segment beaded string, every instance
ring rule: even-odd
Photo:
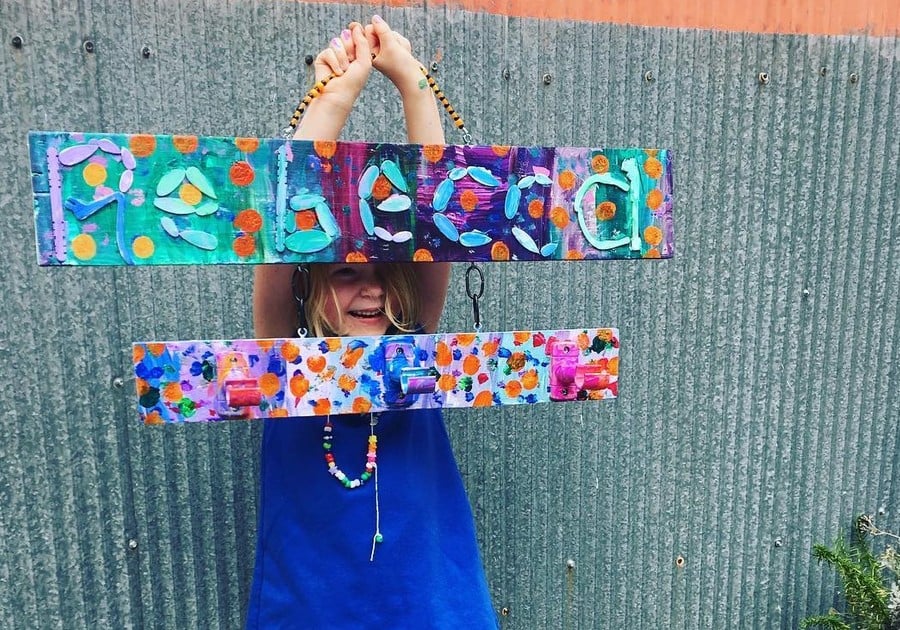
[[[292,138],[298,126],[301,119],[312,100],[323,93],[325,86],[337,75],[331,74],[321,80],[316,82],[312,88],[302,97],[290,120],[289,125],[282,130],[282,136],[288,139]],[[466,145],[472,144],[472,136],[465,126],[461,116],[454,109],[435,80],[423,66],[419,67],[426,80],[428,85],[444,108],[456,127],[460,130]]]
[[[323,440],[324,457],[330,474],[347,489],[356,489],[365,484],[369,479],[374,477],[375,494],[375,531],[373,535],[372,546],[370,557],[370,561],[374,561],[376,545],[383,542],[383,536],[380,530],[380,510],[378,480],[377,453],[377,437],[375,433],[375,427],[378,421],[376,414],[372,413],[370,417],[370,434],[368,438],[368,445],[364,472],[357,478],[352,480],[338,467],[332,452],[333,442],[333,426],[328,415],[325,422]]]

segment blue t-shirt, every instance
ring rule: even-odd
[[[359,488],[347,489],[328,473],[323,446],[323,418],[265,420],[263,440],[257,552],[247,620],[247,628],[364,628],[368,629],[497,628],[497,621],[490,600],[475,535],[472,515],[439,409],[381,413],[376,426],[381,543],[376,545],[374,561],[369,562],[375,526],[375,477]],[[353,480],[364,471],[370,423],[368,414],[361,416],[332,416],[333,451],[337,466]]]

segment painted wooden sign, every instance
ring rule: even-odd
[[[289,262],[589,260],[672,257],[674,249],[672,153],[664,149],[630,149],[417,145],[294,141],[272,139],[39,132],[29,135],[33,182],[38,259],[41,265],[251,264]]]
[[[472,407],[616,398],[619,354],[619,331],[611,327],[567,330],[354,337],[140,343],[133,346],[136,383],[141,419],[150,424],[375,412],[393,409]]]

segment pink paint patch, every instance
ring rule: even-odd
[[[95,223],[87,223],[82,225],[82,231],[85,233],[95,233],[98,229],[98,225]]]
[[[537,175],[544,175],[549,177],[550,173],[549,169],[544,167],[534,166],[533,168],[533,172]]]
[[[143,189],[133,189],[131,192],[132,197],[131,202],[130,200],[131,205],[138,207],[143,205],[146,201]]]
[[[109,196],[113,194],[113,190],[106,186],[98,186],[95,190],[94,199],[97,200]]]
[[[109,165],[109,161],[105,155],[101,153],[95,153],[90,159],[89,157],[88,163],[97,164],[105,168]]]

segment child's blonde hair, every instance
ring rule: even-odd
[[[413,332],[417,329],[420,307],[417,290],[416,277],[409,263],[374,263],[377,268],[376,273],[382,283],[385,296],[385,314],[394,327],[403,332]],[[309,266],[310,293],[306,303],[306,312],[307,326],[312,337],[337,336],[342,327],[343,321],[330,322],[325,313],[326,300],[334,300],[337,304],[337,296],[329,281],[329,265],[313,264]],[[339,310],[338,317],[343,317]]]

